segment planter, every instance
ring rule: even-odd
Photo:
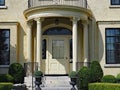
[[[74,87],[77,83],[77,77],[73,77],[69,78],[71,79],[70,84],[72,85],[73,89]]]
[[[35,84],[38,88],[42,83],[42,76],[35,76]]]

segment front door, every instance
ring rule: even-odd
[[[50,53],[49,51],[49,55],[48,70],[49,74],[68,74],[69,70],[69,66],[68,53],[69,53],[68,50],[69,52],[68,47],[68,42],[67,38],[61,37],[57,38],[55,37],[51,37],[49,40],[49,48],[48,46]]]

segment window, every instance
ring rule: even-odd
[[[120,0],[111,0],[111,5],[120,5]]]
[[[10,63],[10,30],[2,29],[0,29],[0,65],[9,65]]]
[[[109,64],[120,64],[120,28],[106,28],[106,63]]]
[[[46,39],[43,39],[42,42],[42,59],[46,59]]]
[[[0,6],[5,6],[5,0],[0,0]]]

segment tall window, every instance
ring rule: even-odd
[[[10,30],[2,29],[0,29],[0,65],[9,65],[10,63]]]
[[[109,64],[120,64],[120,28],[106,28],[106,63]]]
[[[120,5],[120,0],[111,0],[111,5]]]
[[[0,6],[5,6],[5,0],[0,0]]]

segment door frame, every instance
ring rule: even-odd
[[[69,56],[70,52],[70,48],[69,41],[72,37],[72,35],[44,35],[43,34],[42,39],[46,39],[47,41],[47,45],[46,54],[45,67],[44,65],[45,69],[45,74],[50,74],[49,71],[49,60],[51,56],[50,57],[49,48],[50,44],[52,39],[56,38],[59,39],[64,39],[66,41],[66,45],[64,46],[68,46],[67,49],[68,47],[66,54],[67,54],[68,68],[67,72],[66,73],[67,75],[70,71],[70,62],[69,64],[70,56],[69,58],[70,54]]]

